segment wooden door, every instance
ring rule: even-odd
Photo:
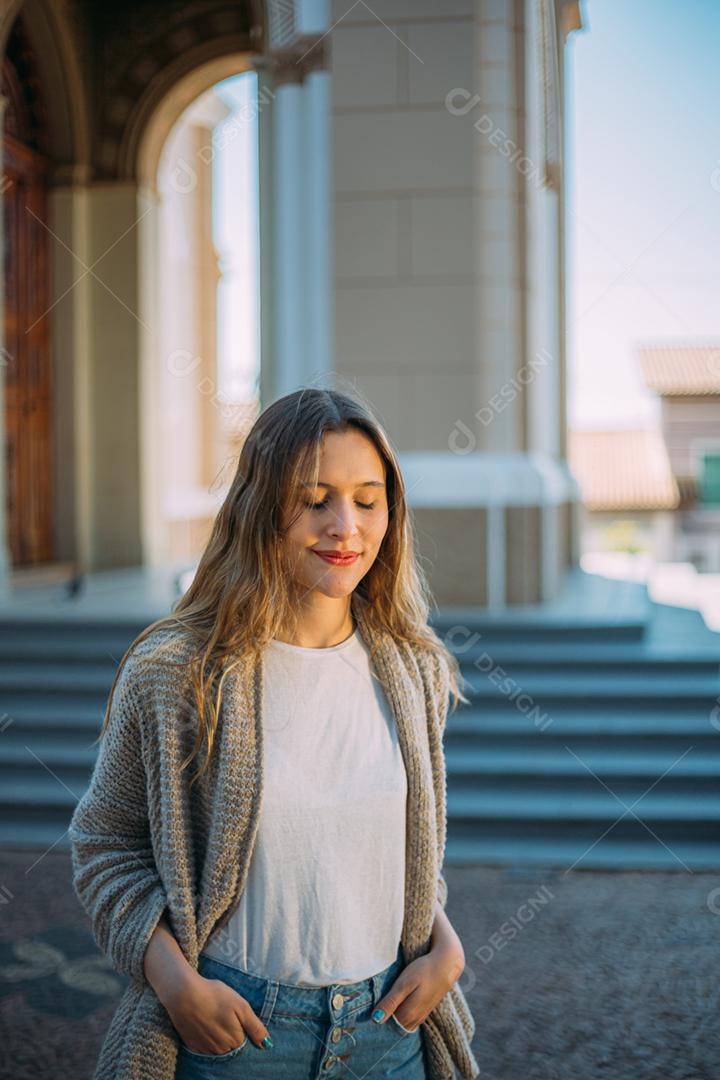
[[[49,158],[38,148],[38,115],[27,104],[27,92],[31,82],[26,70],[30,59],[19,27],[13,34],[3,65],[3,91],[8,100],[3,138],[3,174],[1,178],[4,224],[5,344],[1,358],[5,385],[7,541],[13,566],[26,566],[54,559],[53,524],[52,372],[51,367],[49,294],[49,244],[51,240],[47,227]],[[23,68],[13,62],[16,56],[22,57]],[[33,89],[35,103],[38,90]]]

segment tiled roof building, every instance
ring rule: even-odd
[[[569,435],[569,459],[571,467],[581,486],[584,504],[588,510],[642,510],[673,509],[679,505],[680,498],[677,484],[673,476],[666,448],[660,432],[655,429],[632,430],[572,431]]]

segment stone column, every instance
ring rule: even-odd
[[[333,367],[331,344],[333,335],[331,277],[331,223],[329,133],[329,80],[323,35],[318,26],[322,12],[305,16],[306,32],[298,34],[296,23],[289,43],[283,43],[255,62],[259,77],[260,169],[260,225],[263,256],[261,314],[262,336],[261,407],[298,387],[315,382]]]
[[[579,497],[564,460],[563,291],[557,126],[561,123],[562,100],[557,78],[562,48],[555,39],[554,0],[472,0],[420,14],[411,3],[396,5],[381,26],[370,10],[358,4],[332,30],[336,218],[340,232],[336,275],[338,367],[361,383],[398,445],[421,552],[435,598],[439,604],[496,608],[550,598],[559,591],[571,554],[569,510]]]
[[[153,208],[141,200],[136,182],[119,181],[93,184],[88,191],[88,260],[93,267],[85,316],[88,325],[89,369],[90,375],[87,399],[91,419],[90,502],[90,526],[89,559],[93,569],[134,566],[143,563],[141,516],[143,482],[141,463],[140,357],[143,346],[143,319],[140,269],[141,227]]]
[[[82,167],[72,166],[55,172],[55,186],[49,191],[49,208],[57,239],[51,243],[51,276],[54,305],[51,316],[52,345],[55,376],[54,407],[57,558],[61,561],[74,561],[80,570],[91,567],[92,531],[92,411],[90,399],[92,376],[89,315],[92,278],[83,268],[91,265],[88,230],[88,190],[87,170]]]

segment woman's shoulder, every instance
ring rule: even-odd
[[[162,659],[166,657],[171,660],[186,655],[196,648],[196,642],[187,627],[180,623],[172,623],[163,621],[153,624],[142,633],[142,637],[133,644],[132,654],[143,657],[157,655],[158,659]]]
[[[196,652],[196,644],[187,630],[180,625],[161,623],[148,631],[130,645],[118,679],[117,689],[121,692],[128,687],[136,691],[151,692],[157,686],[165,690],[172,684],[182,685],[189,677],[191,661]]]
[[[428,626],[429,633],[427,639],[412,642],[409,647],[417,665],[427,689],[436,693],[440,696],[446,695],[449,683],[450,671],[447,657],[437,636],[432,627]],[[437,639],[437,645],[431,644],[429,639]]]

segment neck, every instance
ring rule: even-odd
[[[296,630],[291,634],[284,632],[275,635],[277,640],[307,648],[327,648],[341,643],[351,635],[355,628],[351,607],[351,596],[338,601],[323,596],[320,603],[313,603],[310,597],[306,597],[298,617]]]

